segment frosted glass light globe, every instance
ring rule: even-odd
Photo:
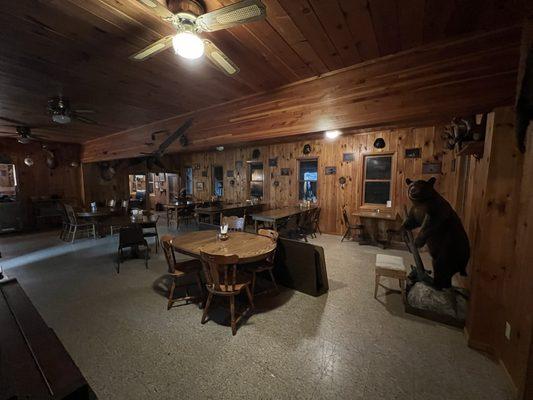
[[[192,33],[188,32],[182,32],[173,37],[173,46],[176,53],[182,57],[189,59],[196,59],[200,57],[204,54],[204,43],[199,37]]]

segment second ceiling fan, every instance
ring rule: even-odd
[[[266,8],[260,0],[244,0],[205,14],[204,5],[197,0],[167,0],[168,9],[156,0],[136,0],[167,22],[171,23],[177,29],[177,34],[167,36],[155,42],[131,56],[130,59],[137,61],[143,61],[173,46],[177,54],[188,59],[196,59],[205,54],[209,60],[220,70],[228,76],[233,76],[239,72],[238,66],[215,45],[210,40],[201,38],[197,35],[202,32],[212,32],[263,19],[266,17]]]

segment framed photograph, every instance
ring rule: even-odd
[[[239,170],[240,169],[243,167],[243,161],[241,160],[239,160],[235,162],[235,169]]]
[[[204,182],[199,182],[201,181],[197,182],[196,183],[196,189],[199,191],[203,191],[204,189]]]
[[[272,167],[277,167],[278,163],[278,158],[276,157],[274,158],[270,158],[269,161],[269,166]]]
[[[227,170],[227,172],[226,173],[228,178],[230,178],[234,177],[234,171],[232,170]]]
[[[354,161],[354,153],[343,153],[343,162],[350,162]]]
[[[420,158],[421,156],[421,148],[410,148],[405,150],[405,157],[408,158]]]
[[[281,176],[289,176],[290,174],[290,168],[281,168]]]
[[[326,166],[325,169],[325,175],[332,175],[336,174],[336,167],[334,166]]]
[[[158,176],[160,182],[164,182],[165,180],[166,174],[164,173],[159,173]]]

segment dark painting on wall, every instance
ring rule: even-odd
[[[405,150],[405,157],[408,158],[420,158],[421,156],[421,148],[410,148]]]
[[[325,175],[332,175],[336,174],[336,167],[334,166],[326,166],[325,169]]]
[[[278,164],[277,157],[275,158],[270,158],[269,161],[269,166],[272,167],[277,167]]]
[[[289,176],[290,174],[290,168],[281,168],[281,175],[284,176]]]
[[[350,162],[354,161],[354,153],[343,153],[343,162]]]
[[[232,170],[227,170],[227,177],[234,177],[234,171]]]

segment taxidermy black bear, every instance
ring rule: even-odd
[[[466,268],[470,254],[470,247],[467,235],[459,217],[448,202],[434,189],[435,177],[427,181],[423,180],[413,181],[407,178],[405,182],[409,185],[408,192],[409,197],[413,204],[402,227],[408,230],[420,227],[419,233],[415,240],[415,246],[419,248],[427,244],[433,263],[434,278],[433,283],[437,289],[447,288],[451,287],[451,279],[457,272],[466,277]]]

